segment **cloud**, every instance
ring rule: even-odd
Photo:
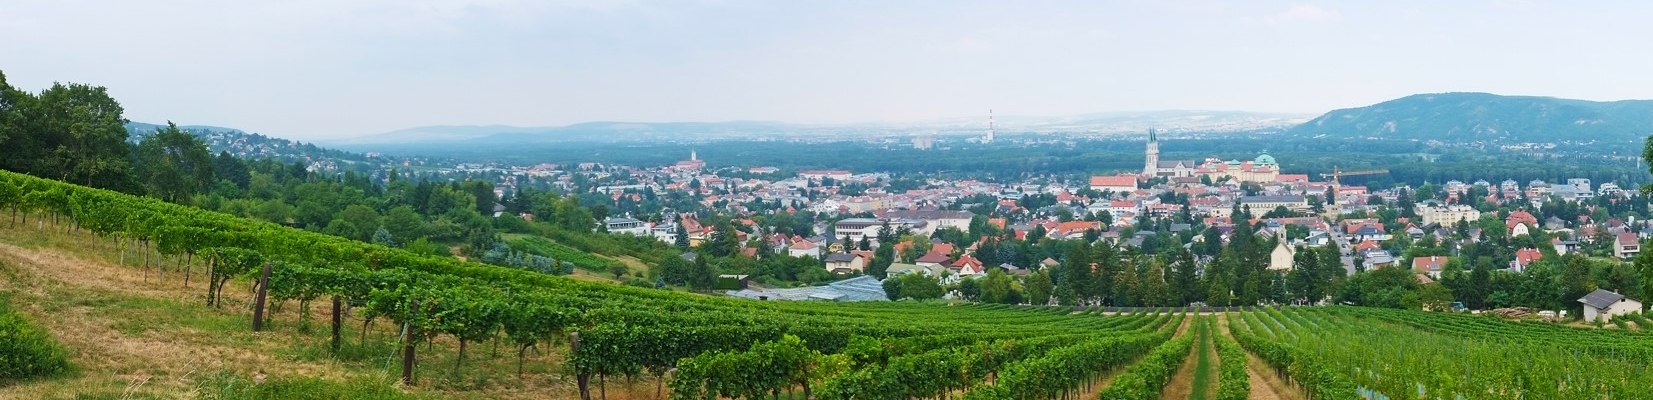
[[[1337,20],[1341,18],[1341,13],[1335,10],[1320,7],[1306,4],[1299,4],[1289,9],[1279,13],[1271,15],[1265,18],[1267,22],[1272,24],[1302,22],[1327,22]]]

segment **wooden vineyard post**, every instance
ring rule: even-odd
[[[418,333],[415,325],[412,321],[412,315],[417,314],[419,307],[419,302],[415,299],[411,304],[409,320],[405,330],[407,335],[404,339],[401,382],[405,385],[409,386],[413,386],[413,371],[415,360],[416,348],[413,339]]]
[[[252,328],[254,332],[260,332],[263,328],[268,288],[268,283],[271,272],[271,265],[265,262],[257,284],[258,288],[256,294],[255,307],[254,311]]]
[[[332,297],[332,315],[331,346],[334,353],[339,351],[341,344],[341,340],[342,304],[340,296],[336,295]]]
[[[589,382],[590,374],[583,372],[577,372],[576,378],[581,400],[590,400]],[[571,345],[570,356],[571,359],[578,353],[580,345],[580,337],[579,332],[572,332],[570,335],[570,347]]]

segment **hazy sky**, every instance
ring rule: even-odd
[[[1002,115],[1058,115],[1102,111],[1206,109],[1319,113],[1421,92],[1476,91],[1598,99],[1653,98],[1653,2],[1443,1],[1318,2],[1314,1],[807,1],[803,0],[621,1],[405,0],[187,1],[0,0],[0,67],[14,86],[36,91],[56,81],[107,85],[134,121],[221,125],[290,138],[328,139],[434,124],[558,125],[591,120],[664,121],[773,120],[800,122],[908,121],[984,114],[990,107]]]

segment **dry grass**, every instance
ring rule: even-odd
[[[222,308],[206,307],[204,269],[198,261],[187,289],[179,272],[167,272],[164,282],[153,268],[147,271],[135,265],[141,257],[128,253],[125,266],[118,265],[120,251],[113,241],[84,233],[67,234],[50,223],[38,231],[33,221],[13,227],[0,219],[0,291],[11,293],[12,304],[69,349],[75,374],[0,387],[0,399],[103,398],[195,398],[207,395],[202,390],[227,373],[257,381],[290,377],[384,381],[400,371],[391,354],[396,349],[394,325],[376,321],[365,346],[359,344],[361,321],[346,317],[344,333],[346,351],[335,357],[328,348],[327,301],[310,304],[315,321],[308,332],[301,331],[296,302],[280,305],[269,332],[251,333],[248,282],[226,284]],[[504,398],[533,399],[578,397],[571,378],[562,375],[563,346],[530,351],[525,377],[517,378],[514,346],[502,342],[496,357],[491,343],[474,343],[459,376],[451,373],[458,343],[442,337],[428,346],[419,346],[418,386],[405,390],[454,398]],[[651,379],[626,383],[623,379],[610,378],[609,399],[655,399],[655,385]]]

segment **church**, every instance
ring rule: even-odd
[[[1146,152],[1146,160],[1144,169],[1142,173],[1146,178],[1164,177],[1168,178],[1189,177],[1195,176],[1199,164],[1192,160],[1176,160],[1160,161],[1158,148],[1157,133],[1153,128],[1148,131],[1149,137]]]

